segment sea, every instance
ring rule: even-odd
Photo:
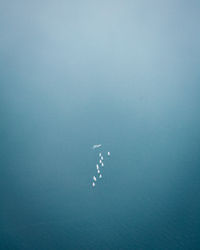
[[[200,53],[199,12],[200,6],[199,1],[135,1],[103,1],[61,1],[1,1],[0,17],[1,28],[0,49],[0,205],[0,250],[160,250],[193,250],[200,249],[200,176],[200,77],[199,64]],[[98,178],[96,167],[99,161],[99,152],[104,156],[104,167],[100,167],[102,178]],[[96,185],[92,186],[93,176],[97,176]],[[93,149],[93,145],[102,144],[99,148]]]

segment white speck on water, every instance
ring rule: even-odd
[[[94,146],[93,144],[93,149],[94,149],[98,148],[102,146],[101,144],[95,144]]]

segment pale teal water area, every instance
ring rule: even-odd
[[[0,249],[19,250],[110,249],[173,250],[177,249],[190,250],[199,249],[200,207],[199,182],[200,172],[200,119],[199,112],[200,102],[199,71],[200,45],[199,26],[199,1],[146,1],[48,1],[44,2],[6,1],[1,2],[0,19],[1,25],[0,66],[0,110],[1,114],[0,133]],[[111,152],[110,158],[105,157],[105,165],[102,179],[93,189],[91,183],[95,170],[98,152],[91,149],[92,144],[103,144],[102,150]]]

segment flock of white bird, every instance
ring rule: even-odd
[[[98,156],[98,163],[96,165],[97,177],[95,176],[93,176],[92,186],[95,187],[97,180],[97,178],[101,179],[102,177],[102,172],[101,174],[102,169],[104,166],[104,158],[101,152],[100,152]],[[97,145],[93,145],[93,149],[94,149],[98,148],[102,146],[103,145],[99,144]],[[107,156],[110,156],[110,152],[107,152]]]

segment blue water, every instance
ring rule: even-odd
[[[199,249],[200,243],[199,231],[200,225],[200,167],[200,117],[199,52],[200,36],[197,31],[199,24],[199,1],[185,2],[174,1],[160,2],[141,1],[99,1],[73,2],[69,1],[33,2],[20,1],[16,3],[3,0],[0,17],[1,26],[0,65],[0,109],[1,115],[0,136],[0,249],[22,250],[49,249],[139,249],[143,250],[158,249]],[[102,180],[93,189],[91,185],[99,150],[92,150],[92,144],[102,144],[102,150],[111,152],[110,159],[106,157]]]

